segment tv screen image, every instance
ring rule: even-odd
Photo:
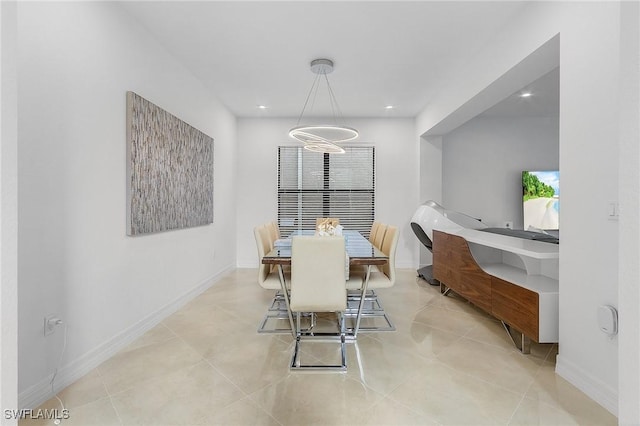
[[[559,180],[559,171],[522,171],[524,230],[531,230],[539,229],[543,230],[559,230],[559,201],[560,197]]]

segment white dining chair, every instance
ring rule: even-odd
[[[371,269],[364,302],[361,301],[361,291],[349,286],[349,300],[354,304],[364,303],[361,318],[371,318],[382,317],[387,324],[383,326],[362,326],[358,324],[353,329],[357,328],[361,331],[394,331],[395,327],[389,317],[384,310],[375,290],[392,287],[396,282],[395,258],[399,237],[398,227],[394,226],[381,225],[385,228],[385,236],[381,243],[380,250],[388,256],[388,261],[385,265],[371,267]],[[349,317],[357,317],[357,309],[350,307],[347,312]]]
[[[265,224],[269,231],[269,235],[272,242],[272,246],[276,240],[280,238],[280,233],[279,228],[276,222],[272,221]]]
[[[292,241],[291,264],[291,279],[290,306],[291,310],[296,316],[295,347],[290,366],[290,370],[329,370],[346,371],[346,360],[344,312],[347,304],[346,286],[345,255],[346,251],[344,237],[340,236],[321,237],[317,236],[294,236]],[[301,342],[308,339],[318,340],[339,340],[341,345],[341,363],[332,365],[302,364],[300,358],[300,348]],[[300,324],[301,313],[335,312],[338,314],[339,334],[331,337],[324,335],[320,336],[302,332]]]
[[[266,251],[267,253],[274,248],[276,240],[280,239],[280,233],[279,228],[276,222],[272,221],[273,222],[268,222],[263,225],[268,231],[268,237],[269,247]],[[271,265],[270,272],[277,272],[279,266],[275,265]],[[288,268],[285,268],[285,271],[288,271]]]
[[[271,265],[263,264],[262,259],[266,254],[272,250],[271,232],[268,227],[264,225],[254,228],[254,235],[257,246],[259,263],[258,274],[258,282],[261,287],[272,290],[281,290],[281,283],[277,272],[271,270]]]
[[[384,224],[381,223],[378,228],[373,242],[373,245],[377,248],[381,250],[382,244],[383,241],[387,230],[388,225]]]
[[[372,244],[374,244],[376,236],[380,226],[380,222],[376,221],[375,220],[372,224],[370,231],[369,238],[369,242]]]
[[[395,226],[388,226],[380,249],[389,258],[388,262],[380,267],[374,269],[370,276],[368,287],[373,290],[381,288],[385,288],[392,287],[395,283],[396,276],[395,265],[395,256],[399,237],[398,228]]]
[[[361,288],[366,275],[367,267],[362,265],[351,266],[349,278],[347,285],[347,290],[357,290]],[[374,221],[370,231],[369,241],[372,245],[380,250],[388,225],[384,224],[380,222]],[[359,300],[359,295],[354,297],[350,297],[350,300]]]
[[[278,269],[262,263],[262,259],[268,252],[272,250],[271,233],[270,229],[264,224],[254,228],[254,235],[256,242],[259,262],[257,282],[263,288],[269,290],[275,290],[275,294],[272,302],[258,329],[258,333],[268,333],[273,332],[277,333],[291,330],[291,326],[288,323],[286,328],[276,328],[272,329],[266,328],[268,322],[273,319],[278,320],[288,320],[288,310],[287,310]],[[290,279],[290,275],[285,269],[284,274],[285,283],[288,289],[288,283]]]

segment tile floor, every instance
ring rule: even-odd
[[[242,269],[230,274],[118,354],[60,393],[71,417],[61,425],[472,425],[496,424],[512,425],[616,425],[615,417],[554,373],[556,345],[532,345],[531,355],[522,355],[513,346],[499,323],[456,296],[441,296],[438,289],[415,277],[415,270],[399,270],[396,286],[378,292],[398,330],[394,332],[361,334],[357,342],[348,345],[348,373],[290,373],[288,369],[294,340],[289,335],[257,334],[256,329],[273,295],[256,284],[256,270]],[[338,345],[310,343],[305,353],[320,360],[336,355]],[[52,398],[39,408],[56,408],[57,401]],[[24,419],[19,426],[47,423]]]

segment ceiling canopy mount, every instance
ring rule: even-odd
[[[322,58],[311,61],[310,66],[312,72],[316,74],[329,74],[333,72],[334,65],[332,60]]]

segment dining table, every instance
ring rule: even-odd
[[[375,246],[366,238],[360,232],[351,230],[343,230],[342,232],[345,239],[345,245],[349,266],[362,266],[366,267],[366,273],[363,281],[355,326],[352,334],[348,336],[350,340],[356,340],[359,329],[366,293],[372,268],[375,266],[380,266],[385,264],[389,261],[389,257]],[[314,230],[295,230],[290,234],[288,238],[279,239],[274,244],[274,248],[261,259],[263,264],[276,265],[278,270],[282,293],[284,297],[289,319],[291,330],[295,330],[293,317],[290,306],[284,271],[284,266],[291,266],[291,243],[293,235],[313,235],[317,232]]]

